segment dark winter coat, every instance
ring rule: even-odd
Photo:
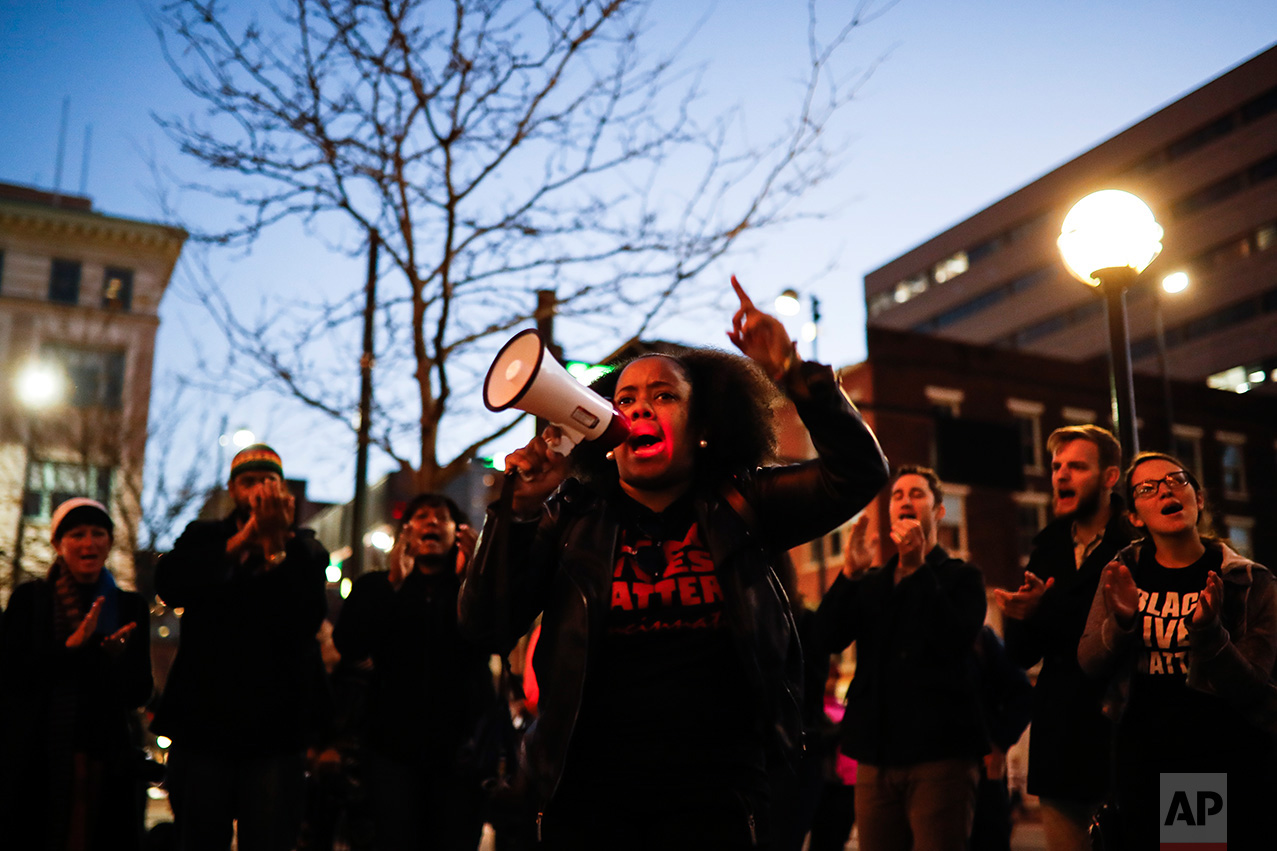
[[[249,755],[280,755],[302,750],[317,722],[314,712],[324,680],[317,633],[326,614],[325,572],[330,556],[310,530],[298,529],[286,545],[284,562],[267,570],[260,552],[243,563],[226,555],[226,543],[238,530],[233,516],[220,521],[193,521],[156,568],[156,591],[169,607],[182,608],[179,649],[151,729],[172,738],[177,745],[198,750]]]
[[[887,481],[887,463],[873,435],[839,389],[830,368],[805,363],[804,374],[810,397],[795,403],[819,456],[816,460],[786,466],[762,468],[694,496],[695,516],[722,581],[728,620],[751,689],[741,711],[757,713],[775,746],[794,749],[801,741],[800,705],[802,662],[792,615],[774,565],[787,549],[829,532],[865,506]],[[591,648],[600,642],[610,604],[611,577],[620,526],[617,504],[570,479],[547,502],[538,521],[499,527],[498,515],[490,510],[476,556],[463,587],[460,605],[461,626],[475,641],[502,651],[544,612],[534,663],[540,685],[539,719],[525,738],[525,764],[540,806],[550,802],[561,776],[591,661]],[[500,564],[492,543],[508,531],[508,563]],[[498,599],[498,575],[504,571],[510,587],[508,607]],[[499,612],[510,612],[503,623]]]
[[[977,568],[935,546],[914,573],[897,584],[894,580],[898,557],[851,580],[840,572],[818,609],[818,626],[825,646],[835,651],[857,642],[856,672],[848,689],[841,744],[845,755],[878,767],[906,766],[945,759],[978,758],[989,751],[974,669],[974,643],[983,624],[986,606],[983,576]]]
[[[1075,561],[1071,518],[1065,517],[1048,524],[1034,539],[1034,547],[1025,570],[1045,581],[1055,579],[1031,619],[1005,619],[1006,649],[1013,661],[1027,669],[1043,662],[1033,693],[1032,733],[1030,737],[1028,792],[1036,795],[1082,801],[1097,801],[1104,797],[1110,781],[1112,722],[1101,713],[1104,685],[1086,676],[1077,663],[1077,649],[1103,568],[1130,540],[1122,500],[1111,498],[1111,517],[1100,543],[1079,568]]]
[[[140,846],[142,787],[142,757],[129,716],[149,700],[152,689],[148,611],[140,594],[114,589],[119,624],[136,623],[121,655],[108,654],[97,634],[79,648],[69,649],[55,638],[53,585],[41,578],[23,584],[13,593],[0,630],[0,822],[4,847],[39,849],[60,842],[49,832],[65,829],[70,819],[68,797],[73,751],[85,752],[101,765],[100,798],[96,802],[98,841],[109,837],[113,847],[128,849]]]

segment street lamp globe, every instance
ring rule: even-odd
[[[1182,292],[1188,287],[1190,282],[1189,277],[1184,271],[1178,271],[1167,275],[1163,279],[1161,285],[1164,291],[1171,294]]]
[[[1161,239],[1164,232],[1145,203],[1130,193],[1118,190],[1103,190],[1089,195],[1077,202],[1066,216],[1057,243],[1068,271],[1080,281],[1094,287],[1100,287],[1103,276],[1096,273],[1108,269],[1130,269],[1126,274],[1133,277],[1143,271],[1161,251]]]
[[[252,431],[246,428],[239,428],[231,436],[231,442],[237,447],[242,449],[251,445],[256,441],[256,436]]]
[[[791,288],[785,290],[775,298],[775,307],[778,313],[785,316],[797,316],[801,309],[801,305],[797,291]]]
[[[19,402],[25,407],[32,410],[38,410],[50,407],[62,399],[65,391],[65,379],[59,370],[47,363],[33,362],[23,367],[17,376],[16,389]]]

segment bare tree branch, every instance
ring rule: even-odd
[[[203,115],[155,117],[180,152],[204,166],[209,178],[183,186],[214,201],[207,221],[187,224],[195,239],[211,246],[244,247],[280,221],[297,220],[347,254],[358,254],[376,229],[388,261],[378,283],[377,445],[401,466],[417,468],[421,487],[439,487],[488,440],[510,428],[472,437],[453,459],[439,459],[440,425],[468,405],[457,395],[472,388],[503,334],[528,321],[539,289],[555,290],[562,314],[611,326],[620,340],[644,332],[656,316],[677,307],[692,281],[748,235],[809,216],[795,202],[836,170],[835,147],[825,145],[824,131],[873,69],[840,80],[830,69],[853,31],[894,3],[862,1],[827,41],[821,39],[815,0],[809,0],[808,55],[795,117],[761,147],[734,144],[739,114],[702,115],[698,74],[644,50],[646,0],[286,0],[268,25],[210,0],[170,0],[152,19],[166,59],[181,83],[207,107]],[[261,303],[254,316],[227,298],[210,276],[197,269],[190,287],[232,349],[216,383],[232,380],[239,392],[272,389],[333,420],[352,421],[361,301],[357,291],[328,300],[305,295]]]

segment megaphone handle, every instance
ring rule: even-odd
[[[554,424],[548,426],[543,435],[549,449],[560,456],[566,458],[571,452],[584,438],[584,434],[576,429],[560,424]],[[557,428],[557,433],[552,433],[552,430]]]
[[[512,506],[515,483],[515,475],[516,473],[526,481],[531,478],[526,472],[517,467],[511,467],[505,471],[499,498],[499,503],[504,506]]]

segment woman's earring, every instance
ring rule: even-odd
[[[615,456],[615,450],[609,450],[605,453],[605,457],[609,460],[614,460]]]
[[[699,442],[699,448],[704,449],[708,447],[708,441],[705,439],[701,439]]]

